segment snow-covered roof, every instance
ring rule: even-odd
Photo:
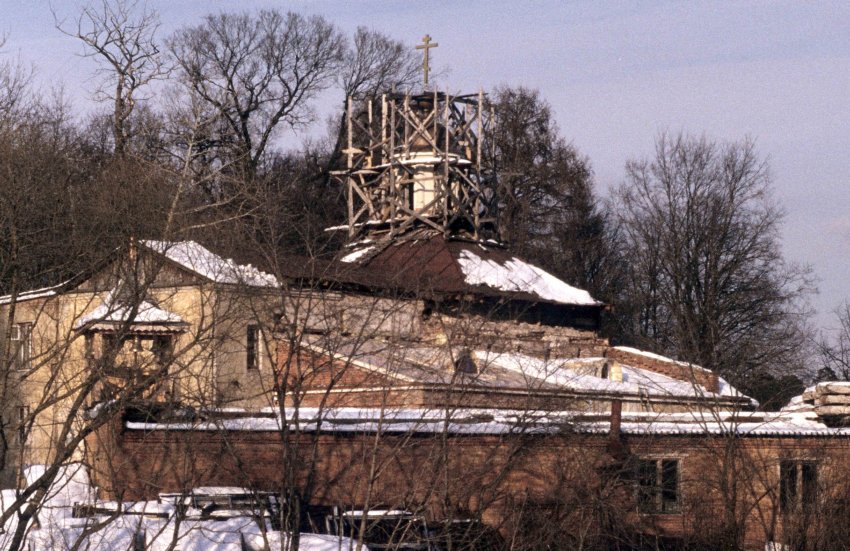
[[[679,379],[622,362],[617,362],[619,373],[615,378],[611,372],[602,378],[603,366],[610,361],[603,357],[552,357],[544,359],[517,352],[498,352],[478,349],[470,351],[478,368],[476,373],[465,377],[461,382],[467,389],[476,387],[551,393],[571,393],[627,396],[641,396],[670,399],[707,399],[730,398],[737,402],[746,403],[747,398],[723,380],[718,392],[711,392],[707,388],[692,381]],[[410,384],[441,385],[458,384],[453,363],[461,352],[449,346],[422,343],[394,344],[379,338],[356,338],[353,342],[321,336],[304,335],[301,345],[313,351],[357,367]]]
[[[302,408],[297,410],[298,428],[303,431],[352,432],[484,434],[556,434],[564,431],[588,434],[607,434],[610,430],[610,420],[607,415],[594,415],[584,411],[537,411],[502,409],[352,408]],[[695,411],[680,413],[622,412],[621,433],[635,435],[685,435],[798,436],[829,437],[850,435],[850,428],[829,427],[811,413],[767,412],[749,412],[719,409],[714,411]],[[278,432],[284,424],[277,411],[260,417],[191,422],[126,422],[128,430],[236,431]],[[290,428],[295,429],[295,410],[287,408],[284,413]]]
[[[429,230],[410,235],[403,239],[363,240],[350,244],[347,249],[337,260],[342,264],[354,265],[363,271],[356,272],[368,284],[422,293],[438,293],[474,295],[536,303],[541,302],[587,307],[603,306],[587,292],[572,286],[546,271],[513,255],[500,244],[492,241],[475,242],[447,237]],[[341,272],[351,277],[352,270]]]
[[[587,367],[600,366],[606,362],[605,358],[585,358],[544,360],[519,353],[495,353],[477,350],[476,355],[486,366],[495,365],[539,379],[566,389],[577,390],[639,394],[691,397],[696,396],[713,396],[705,387],[641,368],[620,364],[622,380],[615,380],[601,377],[597,374],[591,372]]]
[[[182,324],[183,320],[179,315],[160,308],[147,300],[140,301],[133,316],[133,309],[131,305],[121,304],[118,291],[114,288],[104,300],[102,304],[89,313],[79,318],[75,324],[75,328],[79,329],[85,326],[98,323],[115,324],[129,323],[141,325],[167,325]]]
[[[487,260],[467,249],[460,251],[458,262],[464,274],[467,283],[473,285],[484,285],[504,291],[529,293],[550,301],[566,304],[594,306],[599,306],[600,302],[592,298],[588,292],[569,285],[546,271],[515,257],[504,263]]]
[[[458,434],[554,434],[565,431],[589,434],[608,434],[611,421],[584,411],[540,411],[491,409],[359,408],[303,408],[298,409],[298,429],[304,431],[320,430],[327,432],[443,433]],[[622,413],[621,433],[634,435],[711,436],[735,434],[743,436],[808,436],[819,437],[850,436],[850,428],[828,427],[812,413],[776,412],[772,413],[718,410],[681,413]],[[128,430],[209,431],[244,431],[277,432],[284,424],[278,412],[260,417],[191,422],[126,422]],[[296,412],[289,407],[285,412],[290,429],[296,428],[292,419]]]
[[[57,285],[18,293],[14,298],[15,302],[20,302],[22,301],[55,296],[68,284],[68,282],[64,282]],[[14,297],[11,295],[6,295],[0,296],[0,305],[6,305],[11,303]]]
[[[340,258],[340,262],[351,263],[355,262],[359,259],[375,249],[374,245],[361,248],[358,248]]]
[[[825,424],[812,411],[798,412],[781,411],[777,412],[741,412],[718,411],[714,412],[664,413],[651,415],[623,413],[622,433],[640,435],[725,435],[734,434],[744,436],[821,436],[825,437],[840,436],[850,436],[850,427],[830,427]],[[601,432],[606,431],[605,423],[586,429]]]
[[[193,272],[213,282],[225,284],[239,284],[257,287],[278,287],[278,281],[274,275],[266,273],[251,265],[241,265],[232,260],[221,257],[195,241],[181,241],[177,242],[146,240],[141,242],[145,246],[165,256],[172,261]]]
[[[680,361],[675,359],[654,353],[630,347],[622,346],[615,346],[614,349],[631,354],[642,356],[652,360],[670,363],[695,370],[706,371],[711,371],[694,363]]]

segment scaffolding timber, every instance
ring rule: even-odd
[[[346,111],[346,168],[332,174],[347,187],[348,231],[351,240],[366,236],[394,238],[417,228],[429,228],[450,236],[477,240],[498,239],[495,211],[494,176],[485,169],[483,137],[491,126],[492,116],[486,111],[483,93],[452,96],[446,93],[435,91],[418,94],[384,94],[380,98],[348,99]]]

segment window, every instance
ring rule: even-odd
[[[19,444],[23,444],[26,440],[28,430],[28,426],[30,414],[30,410],[29,406],[24,405],[18,407],[18,434]]]
[[[817,465],[814,461],[782,460],[779,465],[780,471],[780,507],[783,512],[792,511],[800,507],[809,508],[815,504],[817,499]]]
[[[679,512],[679,461],[675,459],[639,459],[637,465],[637,503],[639,511],[646,513],[658,513],[667,514]]]
[[[259,326],[254,324],[247,325],[246,344],[246,366],[247,370],[255,370],[259,368],[260,336]]]
[[[25,370],[31,368],[32,350],[32,329],[33,325],[30,321],[23,323],[17,323],[12,326],[11,336],[11,340],[13,344],[15,365],[17,369]]]

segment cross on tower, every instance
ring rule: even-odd
[[[423,38],[423,44],[419,45],[416,45],[416,49],[424,50],[424,60],[423,64],[424,76],[424,84],[427,88],[430,67],[429,66],[429,50],[432,48],[438,47],[438,43],[431,44],[431,36],[426,34]]]

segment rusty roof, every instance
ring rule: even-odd
[[[583,307],[599,308],[605,305],[593,299],[585,292],[570,286],[554,276],[518,258],[507,249],[495,242],[477,242],[449,238],[435,232],[411,238],[378,242],[363,242],[353,245],[335,261],[337,265],[350,265],[351,274],[358,273],[378,285],[386,285],[420,295],[439,294],[461,294],[538,303],[547,303]],[[478,281],[464,270],[463,262],[470,259],[507,272],[519,266],[531,271],[536,278],[538,273],[547,279],[546,283],[574,291],[575,298],[556,296],[542,292],[539,285],[527,285],[522,280],[499,286],[491,282]]]

